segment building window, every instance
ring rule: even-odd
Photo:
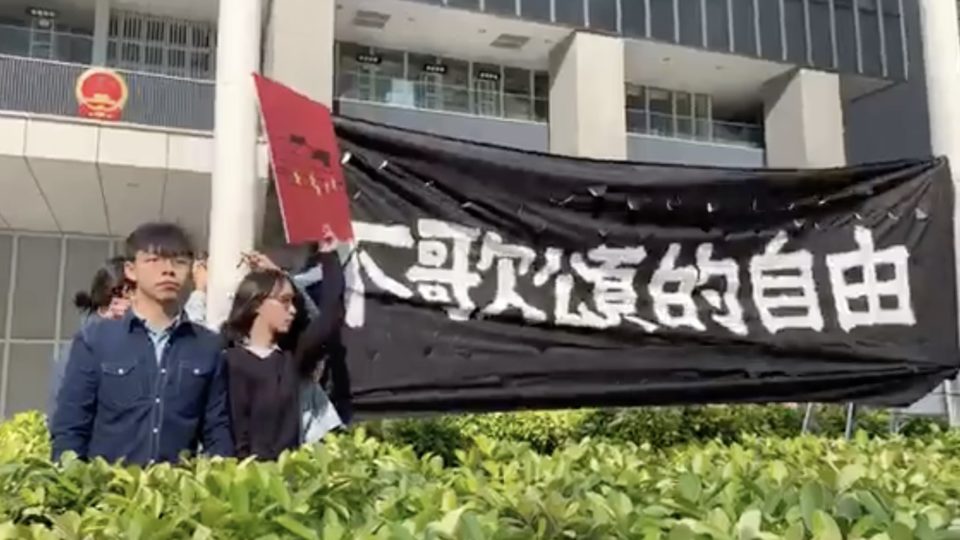
[[[80,324],[80,315],[72,304],[73,294],[89,287],[91,275],[115,252],[113,239],[75,236],[63,237],[40,235],[0,233],[0,384],[6,384],[5,402],[0,403],[0,414],[8,418],[19,412],[44,408],[53,356],[64,354]],[[7,314],[8,305],[13,309]]]
[[[216,28],[210,23],[173,19],[127,11],[113,10],[110,15],[108,35],[107,61],[110,66],[137,71],[141,71],[188,78],[213,79],[215,74],[215,48]]]
[[[755,147],[763,147],[763,131],[758,125],[740,122],[732,122],[715,119],[711,97],[707,95],[631,84],[626,84],[627,132],[668,138],[689,139]]]
[[[549,78],[547,74],[526,69],[440,57],[434,55],[382,49],[349,43],[338,43],[336,94],[338,99],[374,102],[406,107],[539,122],[545,121],[548,113]]]

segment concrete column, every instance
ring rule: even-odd
[[[575,31],[550,53],[551,84],[549,97],[550,101],[549,136],[550,151],[557,154],[600,159],[625,160],[627,155],[624,55],[624,42],[620,38]]]
[[[244,272],[238,265],[240,254],[254,247],[256,225],[257,161],[257,145],[258,111],[252,74],[260,70],[261,0],[231,0],[220,2],[218,26],[217,66],[215,100],[214,161],[211,188],[207,325],[217,329],[229,312],[232,295]]]
[[[264,74],[319,102],[332,107],[334,84],[334,55],[336,2],[332,0],[273,0],[267,28],[264,69]]]
[[[832,73],[803,69],[798,69],[768,82],[764,88],[765,110],[765,134],[767,165],[771,167],[798,168],[825,168],[845,166],[846,160],[843,113],[839,75]]]
[[[109,31],[110,13],[110,0],[96,0],[95,5],[95,14],[92,50],[92,64],[98,66],[105,66],[107,62],[107,52]]]
[[[929,114],[931,151],[936,156],[946,156],[949,160],[956,194],[960,195],[960,125],[960,58],[960,30],[957,5],[953,0],[919,0],[922,47],[925,64],[924,72]],[[957,390],[955,382],[946,384],[947,397],[947,410],[951,425],[960,425],[960,413],[955,394]],[[954,232],[956,265],[960,266],[960,204],[957,200],[955,207]]]

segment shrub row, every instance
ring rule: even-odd
[[[433,453],[450,460],[454,458],[455,451],[467,448],[475,436],[483,435],[501,440],[527,443],[536,451],[548,453],[563,445],[577,442],[584,438],[614,442],[648,443],[657,448],[717,440],[727,443],[737,442],[747,435],[785,438],[797,436],[801,431],[804,408],[776,405],[741,405],[737,406],[672,407],[619,410],[581,410],[449,416],[368,422],[364,426],[371,435],[390,443],[411,446],[420,454]],[[814,432],[826,437],[837,437],[843,434],[846,420],[844,406],[822,405],[816,408]],[[887,436],[890,431],[890,413],[885,410],[865,410],[857,414],[856,428],[870,436]],[[903,435],[913,437],[935,435],[945,427],[936,420],[916,418],[906,422],[900,430]]]
[[[536,539],[795,540],[811,539],[934,540],[960,538],[960,435],[950,431],[927,439],[871,438],[862,432],[854,441],[812,437],[787,439],[745,436],[735,443],[712,442],[667,448],[589,440],[559,446],[551,455],[534,452],[529,445],[477,436],[467,450],[456,450],[457,465],[367,436],[362,429],[286,455],[275,463],[211,459],[190,460],[178,466],[160,465],[145,469],[68,460],[57,466],[44,459],[48,447],[40,415],[26,415],[0,427],[0,538],[55,539],[323,539]]]

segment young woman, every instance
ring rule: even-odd
[[[221,330],[227,345],[225,352],[228,370],[231,418],[237,458],[255,457],[264,460],[274,460],[285,450],[296,448],[305,440],[304,407],[311,400],[323,358],[328,354],[327,343],[338,328],[342,315],[342,291],[330,290],[319,314],[307,322],[304,300],[293,285],[290,277],[260,255],[246,258],[252,269],[239,286],[233,300],[231,311]],[[328,276],[340,271],[337,253],[325,253],[320,257],[324,273]],[[336,280],[326,280],[331,288],[336,285]]]
[[[92,323],[101,319],[120,319],[130,307],[130,288],[124,276],[124,260],[121,256],[109,260],[95,272],[89,291],[80,291],[75,295],[74,304],[81,314],[80,331],[84,331]],[[56,406],[56,398],[62,384],[65,370],[71,347],[63,347],[60,356],[54,358],[47,404],[47,417],[52,419]]]

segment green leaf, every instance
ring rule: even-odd
[[[466,512],[461,518],[460,522],[458,540],[487,540],[488,536],[485,532],[478,518],[471,512]]]
[[[891,517],[877,497],[868,491],[858,491],[857,495],[861,503],[874,518],[882,525],[888,525],[891,521]]]
[[[784,480],[788,477],[788,471],[786,466],[783,462],[778,460],[773,462],[770,466],[770,470],[771,478],[779,484],[782,484]]]
[[[820,510],[816,510],[813,514],[812,522],[813,522],[812,530],[814,540],[844,540],[838,525],[830,515]]]
[[[685,473],[679,478],[678,485],[681,497],[690,502],[695,503],[699,501],[702,491],[702,485],[699,477],[691,473]]]
[[[449,537],[454,537],[461,518],[467,507],[463,506],[446,513],[442,519],[437,523],[432,527],[439,532]]]
[[[696,534],[685,524],[680,524],[674,525],[669,534],[667,540],[696,540]]]
[[[715,508],[707,515],[707,522],[715,528],[728,533],[732,528],[732,524],[726,512],[719,508]]]
[[[324,515],[324,519],[322,540],[341,540],[346,533],[346,530],[342,524],[336,512],[328,509]]]
[[[891,539],[892,540],[913,540],[914,536],[912,530],[906,525],[899,522],[894,522],[889,528],[887,532]]]
[[[814,531],[813,521],[813,517],[816,511],[822,509],[822,491],[819,484],[813,483],[808,483],[801,488],[800,499],[800,506],[801,514],[808,529]]]
[[[212,537],[212,531],[208,528],[202,525],[198,525],[195,530],[192,536],[192,540],[210,540]]]
[[[784,540],[805,540],[805,528],[801,522],[795,522],[788,528],[784,535]]]
[[[851,464],[842,468],[837,479],[837,490],[842,492],[850,489],[855,483],[866,475],[866,470],[862,465],[856,464]]]
[[[292,516],[286,515],[275,517],[275,522],[285,529],[289,532],[304,540],[320,540],[319,536],[317,532],[304,525]]]
[[[740,517],[737,524],[737,535],[740,540],[752,540],[758,537],[760,532],[762,517],[760,510],[752,509],[743,513]]]

